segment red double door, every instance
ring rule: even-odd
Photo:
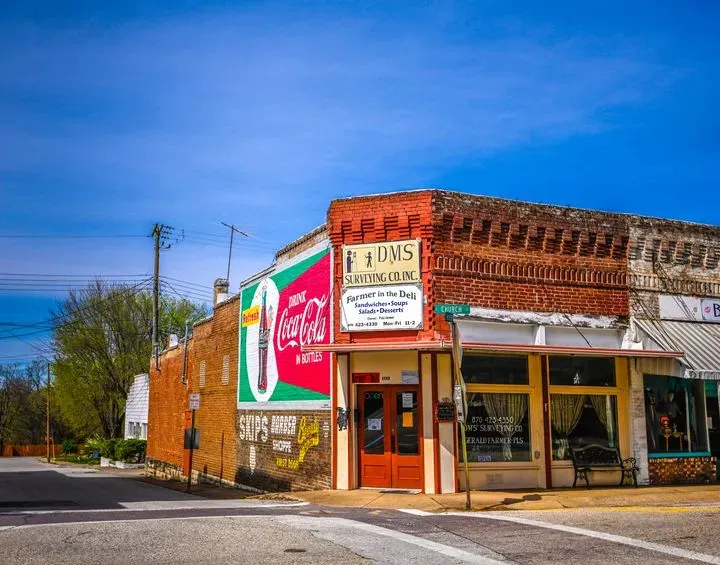
[[[421,442],[422,434],[421,411],[418,386],[387,385],[385,386],[359,386],[357,392],[361,424],[358,428],[358,443],[360,447],[360,486],[368,487],[418,489],[423,489],[422,446]]]

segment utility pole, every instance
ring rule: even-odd
[[[154,264],[153,287],[153,319],[152,336],[153,354],[155,362],[155,370],[159,369],[158,355],[159,355],[158,331],[159,321],[159,278],[160,256],[160,240],[162,228],[159,224],[155,224],[152,234],[154,238]]]
[[[50,447],[50,361],[47,364],[47,371],[46,394],[46,453],[47,461],[49,464],[51,460]]]
[[[230,272],[231,262],[233,243],[233,237],[235,232],[245,237],[248,237],[248,234],[237,229],[234,225],[230,225],[221,221],[221,224],[230,229],[230,245],[228,261],[227,274],[226,279],[229,284],[230,276]]]
[[[159,371],[159,297],[160,277],[159,273],[160,269],[160,248],[167,249],[171,246],[165,242],[168,234],[173,228],[162,224],[155,224],[153,230],[150,235],[154,238],[154,263],[153,286],[153,323],[152,334],[153,354],[155,362],[155,368]]]

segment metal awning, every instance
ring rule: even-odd
[[[463,351],[478,351],[494,353],[529,353],[549,355],[564,355],[610,357],[628,357],[677,358],[682,357],[683,353],[676,351],[666,351],[633,349],[585,347],[539,345],[486,343],[468,342],[462,341]]]
[[[684,358],[679,360],[686,368],[684,377],[714,380],[720,380],[720,324],[684,321],[635,319],[636,324],[645,335],[644,346],[653,345],[646,343],[650,340],[663,350],[684,351]]]
[[[485,343],[462,341],[462,347],[465,352],[508,353],[558,355],[596,356],[611,357],[630,357],[677,358],[682,357],[682,353],[677,351],[610,348],[598,348],[563,346],[556,346],[525,344]],[[332,352],[337,353],[383,351],[417,350],[424,351],[449,351],[451,347],[451,341],[397,341],[393,342],[373,342],[321,344],[305,345],[301,348],[303,352]]]

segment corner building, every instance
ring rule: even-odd
[[[462,450],[452,408],[453,387],[450,327],[443,314],[434,313],[437,305],[460,305],[455,318],[463,353],[461,367],[467,386],[466,440],[471,489],[570,487],[574,477],[569,448],[593,443],[618,448],[623,458],[634,457],[644,465],[640,477],[648,483],[648,453],[637,423],[645,420],[645,406],[631,390],[630,374],[645,366],[680,363],[686,346],[678,341],[649,344],[636,330],[631,308],[630,246],[648,226],[632,216],[516,202],[437,190],[418,191],[343,199],[331,202],[327,223],[333,258],[333,337],[330,343],[305,345],[303,351],[332,352],[332,487],[342,489],[365,487],[420,489],[427,493],[449,493],[464,488]],[[593,473],[592,484],[618,484],[619,473]],[[718,230],[711,228],[711,242],[705,241],[705,255],[718,253]],[[717,282],[718,272],[710,260],[705,274]],[[714,460],[707,449],[708,463],[714,471]],[[693,422],[705,416],[696,410]]]

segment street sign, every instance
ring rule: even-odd
[[[196,410],[200,408],[200,394],[198,393],[191,393],[189,397],[189,409],[192,410]]]
[[[434,307],[434,312],[437,314],[451,314],[466,315],[470,314],[470,305],[466,304],[436,304]]]
[[[456,409],[456,418],[459,423],[464,423],[465,419],[463,396],[462,386],[458,384],[454,386],[454,401]]]

